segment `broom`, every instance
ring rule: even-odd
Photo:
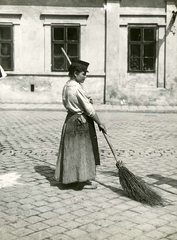
[[[110,144],[110,140],[108,140],[108,136],[103,131],[103,134],[111,150],[116,161],[116,165],[118,169],[118,171],[120,183],[124,191],[127,193],[128,197],[129,197],[144,204],[146,204],[152,206],[161,205],[162,207],[165,203],[164,199],[157,193],[146,183],[145,183],[140,177],[136,176],[125,167],[122,161],[118,160],[117,159],[116,155],[111,143]]]
[[[61,49],[67,60],[69,64],[70,65],[71,65],[71,61],[63,48],[61,46]]]
[[[125,167],[122,161],[118,161],[116,157],[116,155],[113,149],[112,145],[108,139],[107,134],[106,135],[103,131],[103,134],[111,150],[116,161],[116,165],[118,169],[120,183],[122,187],[129,197],[133,199],[142,203],[147,204],[151,206],[160,205],[164,205],[164,201],[163,198],[147,185],[141,178],[136,176]],[[62,47],[61,49],[62,51],[69,63],[70,65],[71,63],[71,62],[64,49]]]

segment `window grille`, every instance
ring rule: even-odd
[[[156,27],[148,26],[129,26],[128,31],[128,71],[131,72],[155,72],[156,51]]]
[[[13,70],[13,28],[10,24],[10,26],[6,25],[0,25],[0,65],[5,69],[3,70],[9,71]]]
[[[78,59],[79,57],[80,43],[80,30],[79,26],[64,26],[54,25],[56,26],[52,26],[52,32],[51,30],[52,36],[52,71],[66,71],[68,68],[68,63],[61,49],[61,46],[65,50],[71,61],[73,60],[71,59]]]

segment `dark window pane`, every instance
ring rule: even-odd
[[[2,56],[10,56],[11,54],[11,44],[7,43],[1,43],[1,47],[0,52]]]
[[[64,40],[64,28],[54,28],[54,40]]]
[[[54,56],[58,56],[63,54],[61,48],[61,47],[64,48],[64,44],[54,44]]]
[[[133,27],[129,29],[129,70],[133,72],[154,71],[155,69],[156,49],[156,28],[150,27],[145,27],[141,26],[139,27]]]
[[[12,67],[11,62],[11,58],[9,57],[7,58],[1,58],[1,63],[2,67],[6,70],[10,70]]]
[[[70,59],[71,60],[75,58],[78,58],[79,48],[79,27],[69,26],[53,26],[52,29],[52,70],[54,71],[58,71],[67,70],[68,68],[68,63],[61,49],[61,47],[65,49],[66,52]]]
[[[77,56],[78,48],[77,44],[68,44],[68,55],[71,56]]]
[[[144,57],[154,57],[155,52],[155,48],[154,44],[150,44],[148,45],[144,45]]]
[[[73,60],[78,60],[78,57],[73,57],[71,55],[70,59],[72,63]]]
[[[130,41],[140,41],[141,39],[141,29],[137,29],[133,28],[131,29],[130,30]]]
[[[12,26],[0,26],[0,63],[4,69],[5,70],[13,70],[13,54],[12,56],[13,50],[12,33]]]
[[[64,61],[64,57],[60,57],[58,58],[54,58],[54,70],[64,70],[65,68]]]
[[[68,28],[67,31],[67,40],[70,41],[74,41],[78,40],[78,32],[77,34],[78,29],[76,28]]]
[[[144,70],[154,70],[154,58],[144,58],[144,62],[143,66]]]
[[[9,27],[0,27],[0,40],[11,40],[11,28]]]
[[[139,57],[140,55],[140,45],[131,45],[130,50],[130,56],[133,57]]]
[[[135,70],[133,71],[137,70],[140,70],[140,58],[130,58],[130,70]]]
[[[155,39],[155,33],[154,29],[146,28],[144,30],[144,41],[154,41]]]

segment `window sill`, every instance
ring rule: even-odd
[[[157,72],[153,71],[128,71],[129,74],[154,74]]]
[[[40,76],[38,77],[42,76],[47,77],[47,76],[50,77],[60,77],[58,76],[62,77],[60,76],[64,77],[68,77],[68,72],[50,72],[46,73],[48,72],[44,73],[26,73],[16,72],[6,71],[8,77],[9,76]],[[87,77],[104,77],[105,75],[105,73],[98,73],[94,74],[88,74]]]
[[[29,72],[31,73],[24,73],[12,71],[6,71],[7,75],[10,76],[68,76],[68,72],[49,72],[43,73],[45,72],[41,73],[39,72],[33,73]]]

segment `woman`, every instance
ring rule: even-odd
[[[72,184],[76,187],[81,189],[84,188],[96,188],[96,186],[90,181],[95,179],[96,170],[95,165],[100,165],[100,160],[99,156],[97,138],[96,133],[94,125],[94,121],[97,123],[100,130],[106,133],[106,129],[104,125],[100,120],[92,105],[92,101],[87,95],[82,85],[86,78],[87,70],[89,63],[78,60],[73,61],[68,70],[70,79],[65,85],[63,89],[62,95],[63,105],[68,111],[65,122],[63,126],[59,150],[55,173],[55,180],[56,180],[64,184]]]

